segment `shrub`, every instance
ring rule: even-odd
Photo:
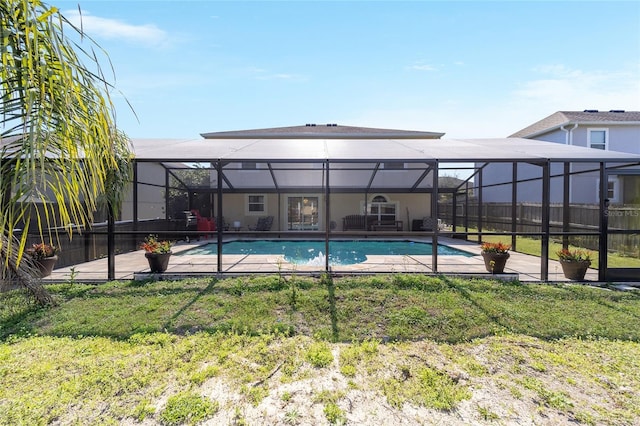
[[[326,342],[314,342],[310,347],[307,352],[305,357],[307,361],[311,363],[315,367],[321,368],[330,365],[333,361],[333,356],[329,347]]]
[[[219,405],[218,401],[213,402],[199,395],[191,393],[180,393],[169,398],[167,404],[160,417],[162,423],[167,425],[192,424],[196,424],[210,417],[218,411]]]

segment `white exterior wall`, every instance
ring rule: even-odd
[[[609,126],[609,150],[616,151],[640,154],[640,126],[619,126],[617,127]]]

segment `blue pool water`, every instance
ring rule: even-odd
[[[367,259],[367,255],[432,255],[432,243],[406,241],[342,240],[329,242],[329,262],[333,265],[349,265],[363,262]],[[253,241],[235,241],[223,243],[223,254],[261,254],[282,255],[286,261],[297,264],[318,265],[324,265],[325,259],[325,242],[308,240],[257,240]],[[217,243],[210,243],[185,251],[179,255],[217,255]],[[453,255],[472,256],[472,254],[443,245],[438,245],[438,255]]]

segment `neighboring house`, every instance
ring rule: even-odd
[[[559,111],[509,136],[513,138],[522,138],[590,148],[597,150],[614,151],[640,155],[640,111],[609,110],[611,111],[585,110],[583,111]],[[578,172],[597,168],[597,163],[581,164],[573,163],[570,171],[575,174],[571,176],[569,202],[574,203],[594,204],[599,201],[598,196],[599,176],[597,172],[579,174]],[[492,165],[483,174],[483,186],[490,186],[483,191],[483,202],[501,202],[510,201],[511,192],[507,186],[491,186],[496,183],[511,179],[510,165]],[[636,185],[625,185],[625,176],[610,176],[608,183],[610,203],[627,204],[640,204],[640,188]],[[519,184],[518,201],[539,201],[540,181],[530,181]],[[558,164],[551,171],[552,176],[559,175],[553,181],[551,187],[551,202],[561,202],[563,193],[562,176],[564,172],[562,165]],[[520,165],[518,169],[518,178],[524,180],[540,176],[541,172],[540,167]]]

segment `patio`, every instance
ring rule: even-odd
[[[438,256],[438,273],[453,275],[476,276],[480,278],[499,277],[503,279],[518,279],[523,282],[540,282],[540,258],[512,251],[504,275],[492,275],[486,271],[479,244],[440,236],[439,243],[471,253],[472,257],[458,256]],[[122,280],[160,278],[179,279],[194,276],[207,276],[216,275],[216,255],[179,255],[178,253],[215,240],[210,239],[194,243],[180,243],[176,245],[167,272],[157,276],[150,274],[143,250],[117,255],[115,261],[115,279]],[[278,255],[237,255],[227,254],[222,256],[222,265],[221,276],[227,275],[260,273],[307,274],[320,274],[324,272],[324,267],[291,264]],[[331,272],[337,274],[409,273],[432,274],[432,256],[368,256],[367,261],[354,265],[334,267]],[[44,278],[45,282],[92,282],[103,281],[107,278],[108,265],[107,258],[97,260],[54,270],[51,276]],[[567,282],[559,262],[549,260],[549,281]],[[598,271],[590,268],[584,280],[595,282],[598,278]]]

